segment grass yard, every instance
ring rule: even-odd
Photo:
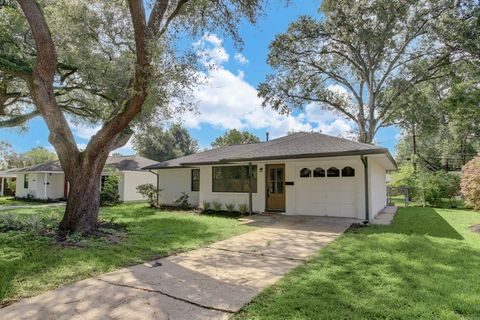
[[[391,226],[372,226],[348,232],[320,252],[304,265],[297,268],[276,284],[265,291],[239,313],[235,319],[480,319],[480,235],[469,231],[469,226],[480,223],[480,213],[468,210],[409,207],[400,209]]]
[[[59,286],[120,268],[171,254],[175,252],[188,250],[238,234],[252,230],[252,227],[241,225],[233,219],[172,212],[162,212],[148,208],[143,204],[134,204],[101,209],[101,218],[126,224],[127,230],[125,238],[116,245],[99,239],[89,239],[84,243],[85,247],[62,247],[53,243],[51,238],[32,233],[15,231],[0,232],[0,305],[6,305],[24,297],[36,295]],[[9,211],[0,211],[0,215],[13,213],[20,216],[36,214],[45,215],[60,215],[65,208],[36,208],[34,209],[17,209]]]
[[[29,205],[33,205],[46,204],[46,203],[38,201],[31,201],[15,199],[14,197],[0,197],[0,207],[3,206],[14,206]]]

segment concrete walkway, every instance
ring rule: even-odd
[[[172,319],[227,319],[257,295],[267,286],[271,285],[293,268],[305,261],[305,259],[343,233],[354,220],[322,217],[301,217],[257,216],[251,220],[243,220],[261,228],[252,232],[227,239],[199,249],[167,257],[153,262],[122,269],[95,278],[84,280],[20,302],[0,310],[0,319]]]
[[[372,224],[383,225],[390,225],[392,222],[397,211],[397,207],[393,206],[387,206],[378,214],[376,218],[371,221]]]

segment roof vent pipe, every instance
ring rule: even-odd
[[[269,141],[269,132],[266,132],[266,141]]]

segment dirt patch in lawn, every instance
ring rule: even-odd
[[[480,224],[476,224],[471,226],[470,225],[469,230],[472,232],[478,234],[480,234]]]

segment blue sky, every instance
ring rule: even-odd
[[[301,131],[321,131],[328,134],[348,137],[353,125],[340,116],[324,111],[318,105],[307,105],[304,110],[297,110],[289,117],[278,114],[272,110],[260,108],[261,100],[256,97],[256,87],[271,70],[266,62],[269,45],[277,33],[286,31],[289,24],[301,15],[306,14],[318,16],[318,1],[302,0],[288,7],[273,2],[255,26],[245,22],[238,27],[244,42],[243,50],[239,51],[232,41],[218,33],[212,33],[194,41],[196,48],[205,52],[207,60],[218,67],[206,73],[208,80],[205,86],[195,94],[199,102],[197,112],[183,115],[183,122],[202,149],[208,147],[213,139],[232,128],[250,131],[263,139],[267,130],[272,138],[284,135],[290,130]],[[27,131],[21,132],[15,129],[0,129],[0,139],[11,143],[17,152],[23,152],[37,146],[51,147],[48,141],[48,131],[42,119],[36,118],[29,122]],[[375,139],[377,144],[389,148],[392,153],[400,131],[395,126],[380,130]],[[95,128],[76,126],[74,131],[78,144],[82,146],[87,143],[90,136],[95,132]],[[117,151],[126,154],[134,153],[130,144]]]

